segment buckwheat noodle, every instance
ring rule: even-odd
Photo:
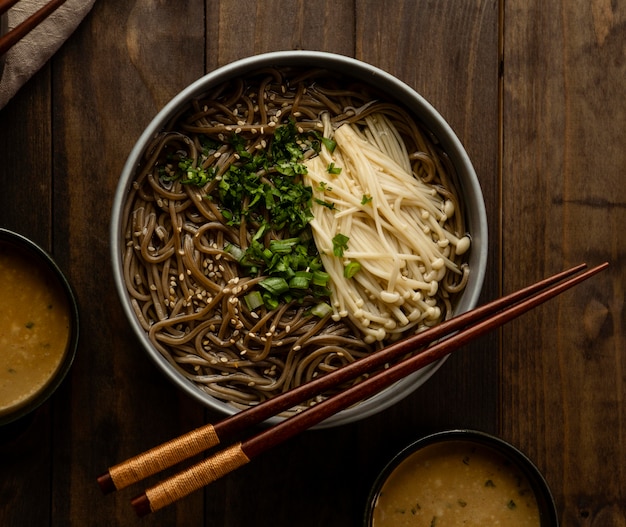
[[[464,288],[468,278],[466,229],[452,165],[435,141],[403,108],[386,100],[372,88],[356,82],[349,86],[328,72],[291,69],[268,69],[222,84],[181,110],[154,139],[145,153],[123,210],[125,246],[123,257],[124,279],[136,316],[152,343],[177,371],[212,396],[241,408],[253,405],[369,353],[392,341],[451,316],[455,296]],[[219,201],[213,198],[221,177],[231,165],[243,162],[229,138],[236,134],[243,142],[246,151],[253,153],[268,147],[277,128],[292,121],[300,132],[316,131],[337,141],[335,153],[308,151],[306,183],[314,189],[312,233],[317,244],[335,235],[337,229],[352,229],[345,258],[359,261],[364,268],[354,276],[365,281],[359,294],[373,296],[374,287],[390,302],[395,315],[376,324],[378,315],[372,298],[363,298],[359,305],[369,307],[368,314],[350,312],[355,293],[343,294],[328,246],[320,251],[325,270],[336,277],[331,284],[333,311],[320,318],[309,311],[320,300],[310,296],[269,309],[263,306],[252,311],[242,299],[265,277],[243,275],[238,262],[225,247],[230,244],[247,249],[259,225],[247,220],[231,226]],[[214,169],[215,177],[200,187],[162,176],[181,157],[193,160],[193,168]],[[376,173],[387,188],[395,186],[399,194],[386,200],[388,213],[366,221],[362,196],[376,193]],[[345,193],[360,171],[350,168],[361,144],[369,153],[368,169],[374,178],[350,198]],[[403,237],[389,238],[394,223],[415,225],[428,245],[425,256]],[[390,268],[379,268],[376,255],[391,248],[405,255]],[[412,203],[406,188],[423,187],[429,202]],[[423,289],[403,289],[401,300],[391,288],[395,282],[421,283]],[[290,236],[286,229],[263,234],[264,243]],[[327,169],[329,161],[343,168],[336,178],[329,176]],[[318,186],[323,178],[338,196],[329,191],[320,194]],[[203,140],[211,137],[217,146],[207,153]],[[336,200],[335,211],[319,204],[322,200]],[[351,206],[356,214],[345,213]],[[381,278],[375,286],[373,276]]]

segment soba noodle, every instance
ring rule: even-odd
[[[374,89],[358,84],[347,87],[325,71],[267,70],[220,85],[182,110],[154,140],[138,170],[124,209],[125,233],[124,278],[135,314],[152,342],[173,367],[207,393],[238,407],[253,405],[369,353],[410,332],[419,331],[451,315],[455,295],[465,287],[469,271],[464,259],[468,244],[461,205],[457,197],[453,169],[434,141],[401,107],[385,101]],[[279,268],[262,267],[264,257],[280,261],[270,248],[281,246],[281,253],[289,251],[293,241],[306,268],[288,269],[292,274],[329,276],[329,282],[270,298],[267,277]],[[335,258],[326,240],[345,234],[345,253]],[[342,271],[354,261],[360,266],[350,278],[343,278]],[[252,179],[264,187],[262,194],[248,187]],[[390,308],[390,313],[381,312],[380,297]],[[290,137],[282,144],[278,135]],[[421,239],[418,247],[409,238]]]

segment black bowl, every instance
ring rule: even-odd
[[[426,447],[446,448],[446,446],[455,447],[461,445],[469,451],[478,449],[490,458],[501,460],[508,473],[517,475],[517,482],[526,481],[536,500],[540,527],[558,527],[559,523],[553,497],[546,481],[538,469],[528,457],[515,447],[499,438],[482,432],[470,430],[452,430],[435,433],[420,439],[409,445],[391,459],[376,479],[367,501],[364,523],[364,527],[382,527],[406,524],[375,520],[375,511],[380,514],[376,507],[381,507],[381,492],[392,476],[399,477],[395,469],[406,468],[413,455],[427,456],[434,450]],[[416,495],[412,509],[396,508],[393,512],[402,515],[412,515],[425,514],[425,507],[421,508]],[[467,513],[471,508],[460,498],[448,499],[449,511],[458,505],[458,514]],[[522,497],[517,491],[515,497],[506,503],[509,509],[520,508]],[[489,487],[493,486],[493,481],[487,480],[479,486]],[[470,459],[464,459],[457,465],[469,463]],[[518,489],[526,488],[526,485],[519,485]],[[527,492],[526,497],[532,494]]]
[[[12,231],[0,228],[0,250],[7,254],[18,255],[34,265],[37,271],[50,286],[60,291],[67,306],[70,324],[68,338],[59,363],[51,372],[49,377],[30,394],[14,404],[9,404],[4,408],[0,408],[0,426],[13,422],[31,413],[48,399],[59,386],[70,369],[73,362],[78,342],[79,326],[79,319],[77,303],[71,286],[59,267],[48,253],[32,241],[21,235]],[[0,366],[8,369],[12,366],[5,362],[0,362]]]

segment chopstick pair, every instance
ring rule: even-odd
[[[0,56],[4,55],[8,50],[37,26],[63,4],[67,0],[51,0],[35,12],[14,28],[4,35],[0,35]],[[19,2],[19,0],[0,0],[0,15],[4,14],[13,6]]]
[[[221,443],[228,437],[298,404],[330,388],[368,373],[435,341],[439,341],[399,362],[372,374],[364,380],[295,415],[249,438],[238,442],[155,485],[133,499],[131,503],[137,514],[143,516],[169,505],[240,467],[265,451],[319,423],[339,411],[375,394],[406,376],[441,358],[482,335],[498,327],[596,274],[608,267],[608,262],[581,273],[587,266],[582,264],[444,322],[430,329],[398,342],[355,362],[275,397],[263,403],[235,414],[214,425],[208,424],[112,467],[97,480],[104,493],[123,488],[174,465]]]

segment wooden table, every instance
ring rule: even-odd
[[[174,388],[146,357],[126,323],[114,288],[110,263],[108,228],[112,199],[123,163],[143,128],[173,95],[206,72],[241,57],[272,50],[301,48],[330,51],[352,56],[389,71],[418,90],[442,113],[460,137],[475,165],[484,192],[490,228],[489,265],[482,300],[488,300],[580,262],[612,264],[607,271],[452,356],[431,381],[401,403],[359,423],[307,433],[268,452],[245,467],[175,505],[143,519],[141,525],[304,526],[359,526],[369,487],[386,461],[404,445],[433,430],[466,427],[492,432],[514,443],[536,462],[552,487],[563,526],[626,526],[626,400],[624,229],[626,223],[625,156],[626,120],[626,6],[609,0],[550,2],[539,0],[476,1],[265,1],[239,0],[168,2],[101,0],[53,59],[0,112],[0,225],[21,232],[51,251],[72,282],[80,303],[82,335],[73,369],[59,391],[27,422],[0,432],[0,526],[118,526],[139,524],[128,501],[141,487],[103,497],[94,480],[108,466],[217,417]]]

